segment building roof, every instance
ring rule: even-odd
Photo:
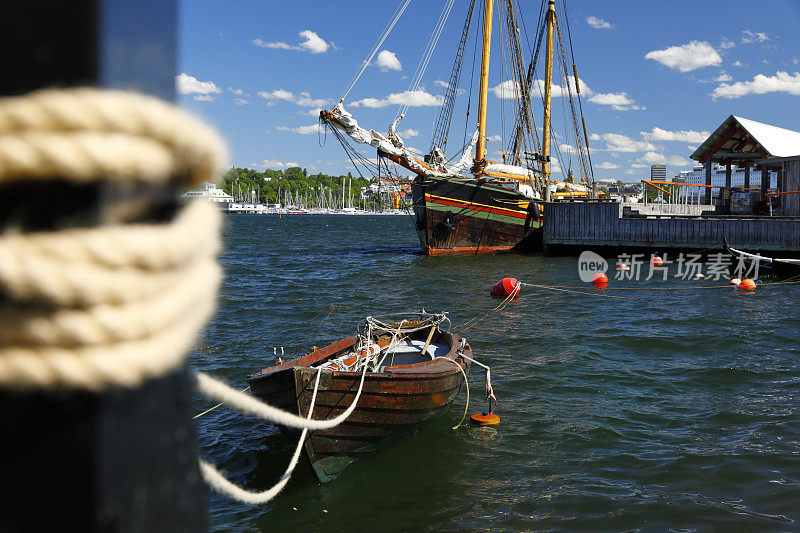
[[[729,154],[741,154],[743,158],[759,155],[763,158],[788,157],[800,155],[800,132],[790,130],[731,115],[699,146],[691,156],[692,159],[705,163],[709,158],[713,160],[736,159]]]

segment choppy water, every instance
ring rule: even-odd
[[[243,506],[212,494],[210,524],[218,531],[298,530],[396,531],[545,530],[652,530],[800,530],[800,366],[798,285],[764,286],[751,295],[733,289],[605,291],[601,293],[636,299],[616,299],[524,288],[520,299],[465,333],[478,359],[491,365],[501,424],[495,427],[450,429],[464,410],[464,393],[446,416],[391,448],[355,463],[331,484],[319,485],[305,458],[284,492],[264,507]],[[416,238],[407,218],[399,217],[237,215],[225,219],[223,264],[227,273],[219,300],[219,310],[205,334],[204,344],[234,342],[191,361],[197,366],[244,388],[246,375],[273,363],[272,346],[286,346],[287,353],[347,337],[364,315],[421,309],[449,311],[455,325],[497,306],[487,292],[504,275],[541,284],[579,286],[576,259],[510,255],[429,258],[417,254]],[[281,476],[295,445],[265,423],[221,407],[197,421],[202,454],[226,470],[230,478],[254,491],[268,488]],[[612,282],[611,287],[673,287],[715,284],[675,280]],[[484,408],[482,374],[472,370],[473,413]],[[198,412],[210,403],[197,400]]]

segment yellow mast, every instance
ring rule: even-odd
[[[546,41],[545,87],[544,94],[544,109],[543,132],[542,154],[545,159],[542,164],[542,171],[545,184],[545,202],[550,200],[549,186],[550,172],[550,165],[547,159],[550,154],[551,105],[552,70],[553,68],[553,31],[555,20],[555,0],[549,0],[548,9],[546,15],[547,30]]]
[[[481,162],[485,160],[486,150],[485,142],[486,134],[486,122],[489,67],[491,35],[492,31],[493,5],[493,0],[485,0],[484,4],[483,29],[483,45],[480,78],[479,106],[478,113],[478,129],[479,135],[477,140],[475,162]]]

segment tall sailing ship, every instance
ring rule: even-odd
[[[476,25],[475,51],[482,49],[478,82],[477,130],[463,147],[449,158],[445,154],[457,97],[468,92],[459,88],[464,60],[470,38],[476,0],[470,1],[449,79],[434,127],[429,153],[422,156],[406,147],[397,130],[421,84],[423,76],[455,0],[447,0],[406,94],[408,101],[400,107],[386,135],[363,128],[344,106],[345,99],[411,1],[403,0],[342,98],[332,109],[320,111],[320,119],[334,133],[355,165],[360,164],[378,178],[398,172],[397,166],[413,172],[411,209],[423,252],[430,255],[461,253],[490,253],[504,251],[535,251],[541,242],[544,203],[556,198],[588,197],[595,188],[585,120],[582,114],[580,83],[574,59],[567,15],[563,5],[558,13],[555,0],[542,0],[536,25],[524,24],[517,1],[498,0],[495,11],[494,0],[483,0]],[[499,20],[500,73],[506,72],[509,77],[491,90],[499,96],[502,131],[510,133],[507,138],[487,136],[488,101],[493,20]],[[551,107],[554,90],[561,96],[565,126],[563,148],[551,142],[553,136]],[[544,101],[541,135],[535,120],[531,98],[536,93]],[[350,141],[377,148],[377,161],[372,161],[359,153]],[[553,156],[558,158],[560,170],[568,175],[564,180],[552,180]],[[487,159],[487,143],[497,146],[502,162]],[[537,64],[544,43],[544,80],[537,79]],[[572,162],[574,156],[580,175],[580,183],[573,183]],[[465,109],[468,124],[472,100],[471,82]],[[560,85],[553,85],[554,70],[559,74]],[[529,27],[537,28],[532,40],[527,33]],[[531,60],[526,63],[524,57],[526,51]]]

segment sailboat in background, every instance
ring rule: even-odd
[[[320,120],[331,129],[355,165],[359,163],[380,181],[382,174],[391,175],[390,163],[413,172],[412,192],[414,221],[423,252],[430,255],[454,253],[488,253],[511,250],[535,252],[541,241],[544,203],[554,198],[589,197],[595,188],[585,120],[582,115],[580,84],[572,51],[567,14],[564,8],[557,16],[555,0],[542,0],[534,39],[529,41],[525,24],[520,24],[519,6],[512,0],[499,0],[496,14],[493,0],[484,0],[482,5],[481,58],[478,91],[477,129],[469,142],[448,159],[445,153],[476,1],[470,2],[443,101],[435,125],[429,153],[420,158],[406,146],[397,131],[397,124],[404,118],[414,94],[418,93],[422,78],[455,0],[447,0],[406,95],[410,98],[399,110],[386,135],[361,127],[344,106],[344,100],[411,1],[403,0],[337,106],[320,112]],[[511,133],[507,139],[487,137],[487,123],[492,23],[496,16],[500,22],[501,66],[511,77],[492,89],[500,98],[501,116],[514,120],[502,131]],[[552,99],[554,90],[561,92],[564,116],[571,115],[571,126],[564,129],[564,143],[573,142],[565,156],[556,144],[552,150]],[[531,96],[537,89],[543,101],[543,122],[541,138],[534,117]],[[565,181],[551,180],[553,151],[561,163],[559,167],[568,169],[568,177]],[[359,154],[351,141],[377,148],[377,163]],[[544,81],[535,78],[542,42],[545,46]],[[572,183],[572,151],[577,156],[582,184]],[[499,147],[502,162],[487,159],[487,142]],[[523,35],[531,60],[525,66],[523,54]],[[465,112],[469,121],[472,91],[471,86]],[[553,85],[554,66],[560,75],[560,86]],[[559,52],[554,55],[554,43],[557,39]],[[565,34],[570,48],[564,46]]]

